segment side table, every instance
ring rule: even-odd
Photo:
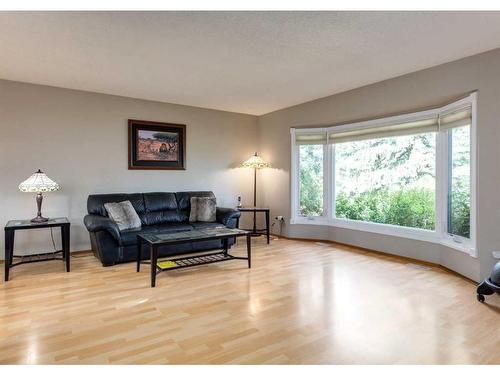
[[[267,238],[267,245],[270,241],[270,208],[254,207],[239,207],[236,209],[242,212],[249,212],[253,213],[253,229],[245,229],[251,232],[251,236],[260,236],[264,231]],[[262,229],[256,229],[256,214],[262,211],[265,215],[266,228]],[[239,219],[238,217],[236,227],[239,228]]]
[[[68,219],[64,217],[51,219],[45,222],[32,222],[29,220],[9,220],[5,227],[5,281],[9,281],[9,270],[14,267],[22,264],[54,260],[61,260],[65,261],[66,271],[70,273],[70,223]],[[16,230],[22,230],[46,228],[52,228],[55,227],[61,227],[62,250],[46,253],[23,256],[14,256],[14,239]],[[19,259],[14,263],[14,258]]]

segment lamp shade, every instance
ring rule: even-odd
[[[22,192],[36,193],[51,192],[59,190],[60,188],[58,184],[52,180],[43,172],[39,168],[39,170],[27,179],[20,184],[18,188]]]
[[[248,168],[260,169],[267,168],[271,167],[271,165],[263,160],[258,154],[257,151],[255,154],[241,164],[241,167]]]

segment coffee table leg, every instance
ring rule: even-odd
[[[228,254],[228,250],[229,246],[228,243],[228,239],[226,238],[222,240],[223,242],[223,248],[224,256],[227,256]]]
[[[246,237],[247,247],[247,252],[248,264],[248,268],[251,268],[251,235],[249,234],[248,233]]]
[[[265,211],[266,228],[267,244],[271,243],[270,242],[270,213],[268,209],[267,211]]]
[[[66,271],[70,273],[70,226],[68,225],[63,225],[61,228],[62,243],[64,258],[66,266]]]
[[[151,245],[150,244],[151,254],[150,252],[151,268],[151,287],[155,287],[156,279],[156,271],[157,255],[158,251],[157,246]]]
[[[137,258],[136,271],[139,272],[140,272],[140,265],[142,254],[142,241],[141,237],[138,236],[137,253]]]
[[[7,281],[9,280],[9,273],[10,267],[12,263],[13,253],[14,239],[14,235],[15,231],[10,229],[6,230],[5,231],[5,262],[4,260],[5,268],[4,278],[6,282]]]

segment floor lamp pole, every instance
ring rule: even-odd
[[[253,203],[254,209],[256,206],[256,190],[257,172],[257,168],[254,168],[254,192]],[[253,232],[256,233],[256,211],[254,211],[253,214]]]

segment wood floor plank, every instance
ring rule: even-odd
[[[332,243],[278,239],[267,246],[262,238],[253,239],[253,268],[249,270],[243,260],[202,266],[159,275],[156,288],[149,288],[149,267],[145,265],[140,273],[136,273],[134,262],[105,268],[90,253],[72,258],[72,273],[63,272],[63,263],[54,262],[26,265],[13,269],[10,282],[0,284],[0,363],[50,364],[54,363],[117,364],[177,364],[182,363],[203,364],[414,364],[455,364],[469,363],[500,364],[500,299],[496,296],[488,297],[486,305],[476,302],[474,283],[436,266],[416,267],[409,260]],[[246,250],[242,242],[231,251],[244,256]]]

